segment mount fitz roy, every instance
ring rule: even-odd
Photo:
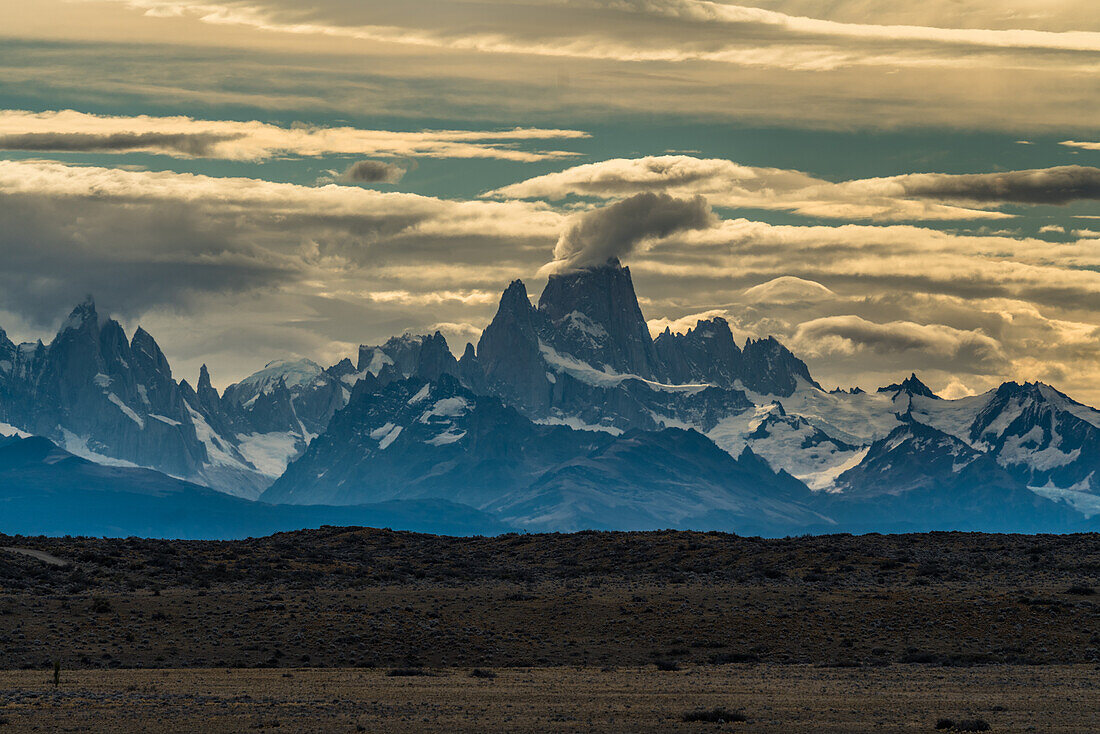
[[[90,300],[76,307],[52,342],[15,345],[0,330],[0,433],[14,434],[8,444],[50,439],[57,453],[35,464],[34,487],[47,487],[61,456],[84,458],[80,472],[102,472],[93,463],[113,465],[110,484],[118,493],[115,509],[132,496],[202,499],[209,504],[210,488],[240,497],[238,513],[277,513],[273,508],[299,506],[303,525],[344,511],[348,522],[390,522],[448,532],[552,531],[671,528],[714,529],[769,536],[813,532],[957,529],[1026,532],[1100,529],[1100,413],[1045,384],[1008,382],[982,395],[943,401],[914,376],[876,391],[824,391],[801,360],[773,337],[737,344],[725,319],[703,320],[683,335],[667,331],[651,339],[628,270],[613,259],[603,265],[551,276],[535,306],[521,281],[510,284],[482,337],[456,360],[442,334],[396,337],[327,368],[306,360],[276,362],[219,394],[204,366],[194,387],[176,379],[156,340],[140,328],[128,339],[119,323],[99,315]],[[0,451],[0,508],[17,492],[26,518],[34,515],[24,467],[8,475]],[[207,531],[212,538],[246,531],[223,524]],[[176,485],[149,491],[153,475]],[[13,526],[0,515],[0,532],[22,532]],[[41,492],[42,502],[57,501],[58,493]],[[109,515],[111,501],[96,506]]]

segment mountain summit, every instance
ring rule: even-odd
[[[551,275],[539,301],[538,310],[546,320],[543,331],[544,340],[560,352],[569,354],[597,368],[608,368],[617,372],[636,375],[648,379],[657,379],[664,376],[664,371],[658,361],[646,323],[639,305],[629,270],[613,257],[602,265]]]

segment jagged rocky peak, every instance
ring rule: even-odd
[[[864,494],[895,494],[917,488],[930,486],[949,477],[978,458],[980,454],[959,439],[916,421],[908,420],[894,429],[887,436],[872,443],[860,464],[839,475],[837,482],[838,489],[847,492],[856,490]]]
[[[746,388],[759,393],[789,397],[801,386],[799,382],[822,389],[811,376],[807,365],[774,337],[770,336],[762,339],[748,339],[742,353],[742,382]]]
[[[654,348],[671,383],[686,383],[704,381],[730,388],[740,376],[742,368],[742,350],[737,346],[727,320],[719,316],[709,319],[701,320],[691,329],[683,334],[674,333],[668,328],[654,340]]]
[[[221,395],[212,385],[210,373],[206,364],[202,364],[200,368],[195,397],[196,403],[193,407],[197,408],[216,429],[222,432],[228,432],[227,423],[223,420],[221,404]]]
[[[539,311],[549,323],[543,338],[554,348],[597,366],[609,367],[619,372],[635,374],[648,378],[662,377],[662,370],[637,299],[629,269],[613,258],[602,265],[551,275],[539,301]]]
[[[482,362],[487,373],[492,374],[501,362],[509,358],[510,353],[534,351],[538,353],[538,341],[536,319],[538,314],[529,299],[525,285],[522,281],[517,279],[511,282],[501,297],[497,311],[493,319],[483,332],[477,346],[477,356]]]
[[[70,330],[79,330],[91,327],[98,328],[99,320],[95,302],[93,296],[87,295],[80,303],[75,306],[59,330],[58,336]]]
[[[200,391],[213,389],[209,370],[207,365],[205,363],[201,365],[197,384],[199,393]]]
[[[463,357],[465,376],[476,384],[480,383],[509,402],[525,410],[544,411],[550,404],[550,385],[540,349],[540,332],[545,331],[543,327],[544,316],[532,306],[524,282],[515,279],[502,294],[497,312],[480,337],[476,350],[477,364],[476,368]]]
[[[135,331],[130,343],[130,347],[135,363],[135,367],[139,369],[146,374],[155,373],[169,379],[171,378],[171,368],[169,363],[155,339],[145,330],[139,326]]]
[[[345,357],[328,369],[329,372],[337,376],[341,376],[351,374],[357,370],[350,358]]]
[[[915,373],[913,373],[900,383],[892,384],[878,389],[878,393],[893,393],[896,398],[897,394],[906,393],[912,396],[918,396],[935,399],[941,399],[917,377]]]
[[[18,358],[18,348],[8,337],[4,330],[0,327],[0,377],[6,376],[14,371],[16,362]]]
[[[516,320],[533,324],[535,309],[531,302],[526,287],[522,280],[516,279],[511,282],[502,294],[498,307],[497,317]]]
[[[441,332],[437,331],[430,336],[423,338],[416,368],[414,374],[424,379],[435,380],[445,374],[454,376],[458,370],[457,361],[451,351],[446,339]]]
[[[359,372],[368,372],[376,376],[383,376],[384,372],[399,379],[414,376],[433,380],[441,374],[457,374],[458,365],[444,336],[438,331],[430,335],[417,335],[406,333],[399,337],[392,337],[380,346],[362,345],[359,350],[358,365]]]

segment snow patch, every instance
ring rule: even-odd
[[[577,380],[597,387],[608,388],[615,387],[628,380],[635,380],[643,383],[654,390],[682,393],[695,393],[712,386],[708,384],[692,384],[672,385],[649,380],[633,374],[617,372],[609,368],[599,369],[570,355],[562,354],[540,340],[539,348],[545,362],[555,371],[567,374]]]
[[[238,449],[243,456],[262,473],[271,477],[277,477],[284,473],[288,464],[299,452],[302,438],[293,432],[272,432],[267,433],[238,434],[239,445]]]
[[[134,411],[127,405],[114,393],[109,393],[107,396],[108,400],[114,404],[128,417],[138,425],[140,429],[144,430],[145,426],[144,420]]]
[[[399,426],[394,426],[379,442],[379,448],[384,450],[393,443],[403,430],[403,427]]]
[[[586,314],[574,310],[563,318],[562,322],[566,327],[583,333],[594,340],[602,339],[608,336],[608,332],[600,325],[592,321]]]
[[[375,347],[373,351],[371,359],[365,370],[377,377],[385,365],[393,365],[394,361],[384,352],[379,348]]]
[[[9,437],[27,438],[31,437],[31,434],[25,432],[7,423],[0,422],[0,436]]]
[[[835,466],[799,477],[812,491],[835,491],[836,480],[845,472],[859,465],[868,454],[871,447],[867,446],[855,452],[846,460]]]
[[[382,426],[372,431],[369,435],[372,440],[380,440],[396,426],[391,422],[387,422]]]
[[[453,444],[460,440],[466,435],[466,431],[454,432],[452,428],[430,439],[425,441],[426,445],[439,446]]]
[[[386,449],[399,436],[403,429],[401,426],[397,426],[391,422],[387,423],[373,431],[369,434],[371,438],[378,441],[380,449]]]
[[[154,419],[171,426],[179,426],[182,424],[180,422],[159,414],[149,414],[148,417]]]
[[[341,376],[341,380],[345,385],[353,386],[360,380],[368,374],[368,370],[364,370],[354,373]]]
[[[124,460],[106,456],[91,450],[88,446],[88,438],[74,434],[68,430],[62,428],[62,448],[74,455],[101,465],[117,467],[140,468],[137,464]]]
[[[430,384],[425,384],[418,392],[407,401],[407,404],[412,405],[416,404],[427,398],[430,394]]]
[[[226,448],[218,435],[206,421],[202,414],[196,411],[188,405],[187,409],[192,420],[198,439],[205,445],[210,464],[231,467],[247,471],[249,470]]]
[[[433,417],[458,417],[466,414],[470,408],[469,403],[463,398],[459,396],[447,398],[436,401],[432,408],[422,414],[418,421],[423,424],[428,424]]]
[[[1028,487],[1032,492],[1051,500],[1063,500],[1087,518],[1100,515],[1100,496],[1088,492],[1075,489],[1065,489],[1049,485],[1044,487]]]
[[[550,425],[565,426],[577,431],[598,431],[607,433],[614,436],[619,436],[624,432],[620,429],[613,426],[597,424],[590,424],[578,417],[574,416],[565,417],[555,416],[534,421],[535,423],[543,425]]]

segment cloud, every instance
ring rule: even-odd
[[[665,237],[677,232],[712,227],[717,221],[705,199],[699,196],[688,199],[679,199],[666,194],[640,193],[600,209],[585,212],[576,216],[560,236],[554,250],[554,260],[549,266],[552,270],[559,271],[601,264],[612,258],[624,258],[645,241]]]
[[[442,301],[490,308],[500,267],[507,273],[537,268],[567,219],[543,205],[518,202],[466,202],[336,185],[313,187],[256,180],[66,165],[47,161],[0,161],[0,248],[6,264],[0,273],[0,307],[19,312],[35,323],[48,324],[82,293],[91,292],[124,316],[159,308],[186,307],[196,299],[230,291],[275,293],[284,290],[350,300],[391,310],[430,309]],[[458,289],[447,279],[458,277]]]
[[[1051,224],[1053,225],[1044,225],[1039,228],[1039,234],[1065,234],[1066,230],[1064,226]]]
[[[984,371],[1004,369],[1008,362],[1002,347],[997,341],[982,333],[957,329],[940,324],[921,324],[904,321],[876,323],[854,315],[843,315],[815,319],[799,325],[793,335],[793,343],[806,354],[819,357],[834,354],[852,355],[864,350],[890,355],[900,360],[910,352],[920,352],[936,366],[964,367]]]
[[[893,177],[848,182],[844,185],[863,190],[888,193],[896,186],[901,196],[951,200],[967,200],[994,203],[1049,204],[1064,204],[1077,200],[1100,200],[1100,169],[1081,166],[1061,166],[1052,168],[977,174],[911,174]]]
[[[8,42],[0,48],[4,79],[20,88],[24,107],[50,109],[61,99],[71,106],[101,110],[115,99],[129,108],[182,109],[272,110],[272,119],[360,119],[366,110],[380,119],[456,119],[498,126],[501,120],[539,121],[551,128],[564,119],[596,125],[640,111],[657,119],[700,117],[710,120],[736,120],[762,126],[785,125],[837,129],[977,128],[1038,135],[1043,131],[1091,130],[1084,121],[1100,117],[1100,99],[1087,83],[1097,62],[1086,54],[1004,50],[975,52],[942,45],[916,65],[894,65],[891,55],[913,55],[896,45],[802,39],[798,45],[768,37],[775,28],[741,36],[743,64],[684,61],[619,62],[557,55],[552,59],[521,51],[506,58],[472,49],[406,46],[321,35],[264,33],[247,26],[201,25],[190,17],[144,18],[105,3],[93,7],[43,0],[20,27],[17,8],[5,16]],[[499,23],[505,32],[538,37],[559,26],[568,40],[552,42],[561,50],[582,27],[588,42],[607,32],[628,40],[665,39],[674,44],[730,43],[729,28],[717,26],[698,32],[692,24],[604,10],[561,12],[530,6],[510,6],[507,13],[469,15],[476,4],[447,2],[444,14],[417,1],[387,5],[384,14],[406,16],[412,25],[469,21],[465,27]],[[359,8],[364,16],[381,5],[345,3],[334,15]],[[314,3],[288,12],[321,14]],[[167,33],[174,41],[168,58],[162,46]],[[94,38],[96,43],[73,43],[72,38]],[[51,24],[42,24],[42,13],[50,13]],[[24,40],[46,36],[49,43]],[[370,151],[348,155],[378,157]]]
[[[1079,149],[1094,151],[1100,151],[1100,142],[1093,142],[1081,141],[1067,140],[1059,143],[1060,145]]]
[[[395,164],[373,160],[361,160],[348,167],[341,176],[342,180],[359,183],[396,183],[400,181],[406,172],[406,168]]]
[[[177,133],[111,133],[103,134],[46,132],[42,133],[21,133],[0,135],[0,150],[100,153],[120,153],[140,151],[150,152],[154,151],[189,157],[211,157],[217,145],[241,138],[243,134]]]
[[[804,302],[809,302],[833,299],[837,295],[831,290],[817,282],[792,276],[780,276],[764,283],[746,289],[742,295],[743,300],[753,303],[788,304]]]
[[[1100,200],[1100,168],[1077,166],[978,174],[909,174],[832,183],[794,170],[745,166],[732,161],[672,155],[610,160],[571,167],[487,192],[487,198],[533,198],[562,199],[571,195],[612,199],[643,191],[662,191],[681,196],[703,194],[714,206],[784,210],[824,219],[865,219],[891,221],[998,219],[1010,216],[1001,212],[957,206],[949,202],[968,201],[996,207],[1005,204],[1064,204],[1081,199]]]
[[[457,357],[461,357],[466,344],[477,344],[486,323],[479,324],[447,322],[438,322],[428,326],[427,331],[433,333],[437,331],[441,332],[446,339],[451,350]]]
[[[527,162],[569,157],[576,154],[564,151],[521,149],[519,144],[542,140],[574,140],[588,137],[587,133],[571,130],[528,128],[492,131],[440,130],[405,132],[297,125],[284,127],[258,121],[204,120],[183,116],[173,117],[95,115],[69,110],[38,112],[0,109],[0,149],[67,152],[145,152],[172,156],[259,161],[281,156],[365,155],[452,158],[487,158]]]
[[[674,333],[684,333],[694,328],[701,321],[708,320],[718,317],[728,317],[726,309],[712,309],[707,311],[691,314],[678,318],[660,317],[647,320],[647,326],[651,336],[655,337],[667,328]]]
[[[453,3],[412,1],[388,12],[338,1],[314,3],[308,12],[287,1],[269,0],[251,5],[205,0],[116,0],[153,17],[193,17],[212,25],[326,40],[394,44],[433,49],[634,62],[705,62],[803,70],[818,70],[857,65],[925,66],[973,63],[975,57],[1016,54],[1040,57],[1058,53],[1100,51],[1100,33],[1084,31],[1064,32],[1014,28],[1001,29],[845,22],[795,15],[767,9],[697,0],[575,0],[513,4],[507,13],[482,13],[474,18]]]
[[[630,159],[614,159],[571,167],[559,172],[543,175],[487,192],[485,198],[564,199],[570,195],[614,199],[645,191],[663,192],[682,197],[704,195],[712,205],[731,208],[756,208],[788,211],[822,219],[864,219],[890,221],[1001,219],[1009,216],[1003,213],[906,198],[906,192],[891,179],[877,179],[832,183],[795,170],[748,166],[722,159],[701,159],[681,154]]]

